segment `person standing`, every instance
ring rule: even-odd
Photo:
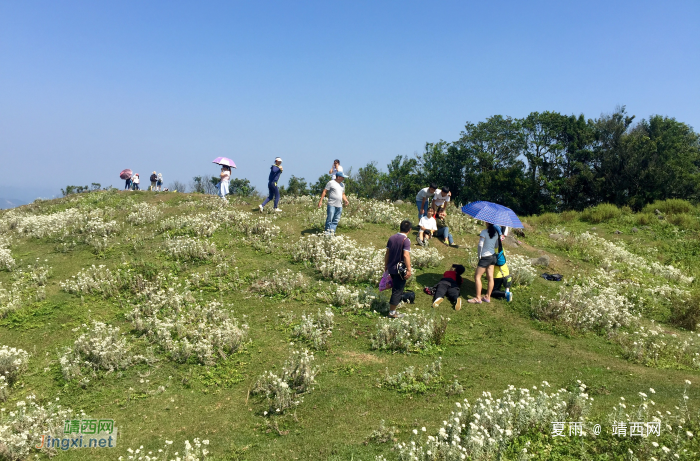
[[[337,159],[335,159],[332,167],[329,173],[331,175],[331,179],[336,179],[336,174],[339,172],[343,172],[343,168],[340,164],[340,161]]]
[[[156,187],[158,191],[160,191],[162,190],[163,178],[162,173],[158,173],[157,179],[157,183]]]
[[[343,182],[346,175],[341,171],[336,171],[336,178],[328,182],[322,193],[318,205],[319,209],[328,191],[327,215],[324,232],[334,234],[340,219],[342,212],[342,208],[343,204],[348,205],[348,201],[344,191],[345,187]]]
[[[157,176],[156,171],[153,171],[152,174],[149,179],[150,179],[150,184],[151,182],[149,189],[150,191],[154,191],[156,190],[157,182]]]
[[[438,212],[436,220],[437,229],[436,236],[443,239],[443,241],[446,245],[455,246],[452,234],[449,232],[449,228],[447,224],[446,217],[446,209],[442,207]]]
[[[133,178],[133,190],[140,190],[140,179],[138,173],[136,173]]]
[[[429,239],[433,236],[433,232],[437,232],[437,226],[436,221],[434,217],[434,212],[433,208],[429,208],[426,215],[419,222],[419,231],[417,237],[417,241],[418,245],[423,246],[428,246]]]
[[[229,192],[229,184],[231,173],[231,168],[228,166],[222,166],[220,175],[219,192],[220,197],[225,199]]]
[[[416,197],[416,202],[418,209],[418,216],[419,222],[422,217],[427,216],[427,211],[429,207],[429,201],[430,197],[434,195],[437,189],[437,185],[432,183],[427,187],[420,190]]]
[[[270,201],[274,199],[274,212],[281,212],[282,210],[278,208],[280,197],[279,189],[277,185],[280,176],[283,170],[281,158],[277,157],[270,169],[270,173],[268,179],[268,183],[269,197],[259,206],[259,210],[263,213],[264,206]]]
[[[478,246],[478,261],[475,273],[475,279],[476,297],[468,300],[469,303],[474,303],[491,302],[491,295],[494,285],[494,268],[496,261],[496,249],[501,232],[500,227],[487,222],[487,228],[480,233],[480,238]],[[486,273],[488,281],[486,297],[481,295],[482,285],[481,277]]]
[[[432,208],[433,207],[437,213],[441,209],[446,209],[446,203],[450,201],[451,196],[451,192],[449,191],[449,187],[442,187],[441,191],[436,191],[433,196]]]
[[[126,179],[125,188],[125,190],[131,190],[132,188],[133,183],[132,181],[132,177],[130,177]]]
[[[406,281],[411,276],[412,272],[410,254],[410,240],[407,235],[411,231],[412,225],[410,221],[405,220],[400,223],[400,231],[388,239],[384,261],[385,263],[385,271],[390,274],[392,281],[392,292],[390,300],[390,310],[388,316],[391,318],[400,318],[405,315],[397,313],[397,307],[401,303]],[[405,273],[400,270],[399,263],[404,263]]]

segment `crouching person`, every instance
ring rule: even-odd
[[[465,267],[462,265],[454,264],[449,271],[444,272],[443,277],[437,284],[433,300],[432,307],[436,308],[441,304],[445,297],[447,297],[457,311],[461,309],[461,305],[460,288],[463,280],[461,276],[465,271]]]
[[[512,277],[509,272],[510,271],[506,263],[502,266],[495,266],[494,271],[494,288],[491,296],[498,299],[506,299],[509,303],[513,298],[512,293],[510,289],[512,285]]]

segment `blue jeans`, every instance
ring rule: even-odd
[[[338,207],[327,205],[327,216],[325,226],[325,231],[331,232],[335,232],[339,222],[341,215],[342,211],[342,207]]]
[[[263,207],[270,201],[274,199],[274,208],[277,209],[280,198],[279,188],[277,186],[275,182],[269,182],[268,184],[269,196],[262,204]]]
[[[416,203],[418,210],[418,218],[419,222],[422,217],[427,216],[427,211],[429,207],[429,200],[426,199],[425,203],[424,204],[423,210],[421,210],[421,204],[422,200],[417,200]]]
[[[219,191],[219,195],[223,198],[225,198],[229,193],[229,182],[227,181],[221,181],[220,184]]]
[[[449,232],[449,228],[447,227],[443,227],[437,230],[436,236],[443,239],[446,239],[449,243],[451,246],[454,242],[453,237]]]

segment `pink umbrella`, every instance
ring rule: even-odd
[[[133,173],[131,169],[124,169],[120,174],[120,178],[124,180],[131,178],[133,175]]]
[[[211,163],[215,163],[224,166],[230,166],[228,167],[236,168],[236,167],[235,163],[231,159],[224,157],[218,157]]]

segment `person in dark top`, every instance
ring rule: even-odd
[[[443,277],[437,284],[432,307],[436,308],[441,304],[445,296],[448,298],[453,305],[456,311],[461,310],[461,305],[460,288],[463,280],[461,276],[465,271],[464,265],[454,264],[449,271],[444,272]]]
[[[269,197],[259,206],[259,210],[263,213],[264,206],[270,201],[274,199],[274,212],[281,212],[282,210],[278,208],[280,197],[279,189],[277,185],[280,176],[284,168],[281,166],[282,160],[281,158],[277,157],[273,165],[271,167],[268,182]]]
[[[392,281],[392,293],[390,301],[390,311],[388,316],[391,318],[400,318],[405,315],[396,312],[397,306],[401,303],[406,281],[410,277],[412,273],[410,257],[410,240],[407,235],[411,231],[412,225],[410,221],[405,220],[400,223],[400,232],[392,236],[388,241],[385,256],[385,270],[390,274]],[[402,261],[406,264],[406,272],[404,276],[400,274],[396,264]]]

